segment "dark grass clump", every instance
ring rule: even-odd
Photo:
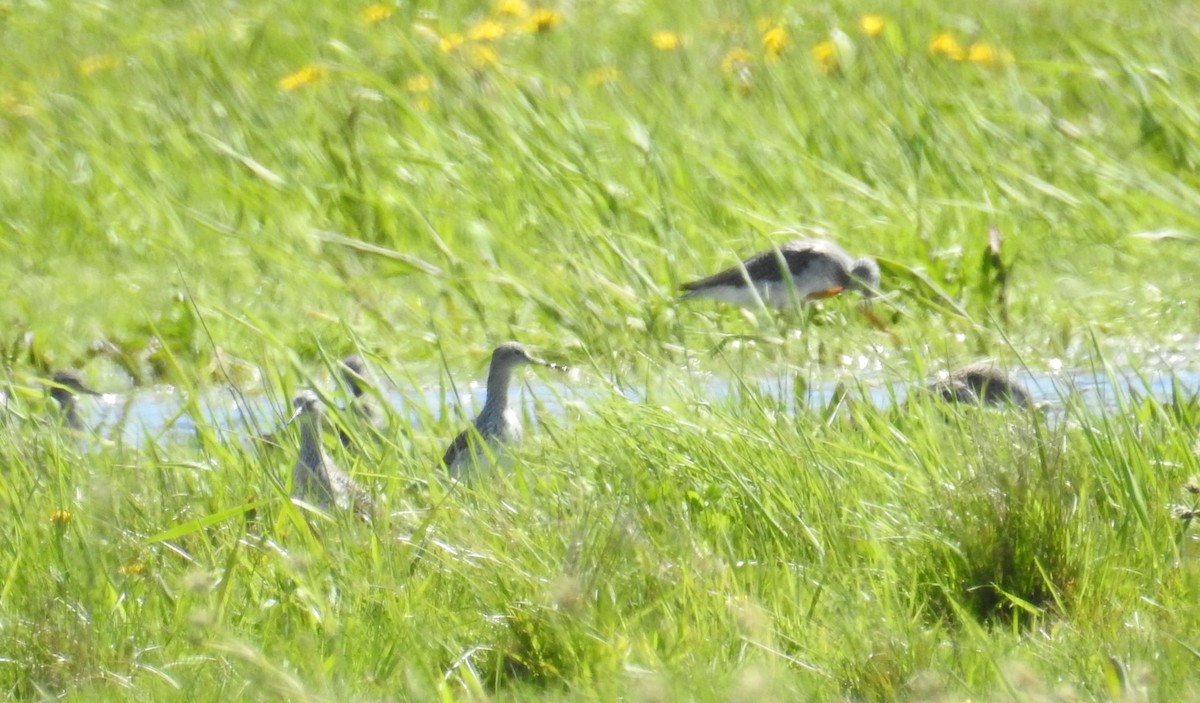
[[[1064,608],[1082,571],[1079,523],[1079,476],[1087,467],[1064,453],[1061,443],[1043,428],[1013,416],[1003,416],[982,412],[971,412],[971,425],[963,430],[961,453],[946,456],[961,459],[962,465],[948,468],[944,481],[936,485],[936,495],[927,518],[928,535],[917,558],[918,588],[929,612],[938,617],[966,616],[984,624],[1028,623],[1050,611]]]

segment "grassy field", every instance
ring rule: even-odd
[[[1200,697],[1200,550],[1190,525],[1200,506],[1195,438],[1200,408],[1192,399],[1131,401],[1107,414],[1070,395],[1057,419],[920,402],[883,410],[859,399],[858,384],[912,380],[984,355],[1037,370],[1194,365],[1200,259],[1200,9],[1188,2],[835,3],[709,2],[528,3],[35,2],[0,0],[0,334],[5,384],[18,410],[0,430],[0,689],[9,699],[184,700],[954,700],[1189,700]],[[242,446],[200,426],[195,443],[84,446],[62,429],[28,419],[45,409],[39,378],[54,368],[79,367],[106,392],[172,384],[190,406],[226,386],[279,400],[304,384],[328,385],[330,359],[359,350],[396,386],[437,386],[479,377],[489,349],[515,338],[581,370],[571,381],[594,391],[590,407],[546,420],[517,451],[511,472],[455,490],[436,480],[439,450],[462,424],[451,408],[434,408],[381,444],[337,455],[387,506],[375,523],[313,513],[286,500],[293,450]],[[784,315],[676,302],[678,283],[710,273],[776,241],[818,234],[881,260],[888,335],[864,323],[848,297]],[[753,387],[762,376],[846,382],[850,394],[835,406],[796,413]],[[738,393],[709,397],[704,373],[730,380]],[[631,402],[602,390],[615,382],[648,401]]]

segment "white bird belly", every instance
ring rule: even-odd
[[[814,280],[810,277],[800,281],[795,280],[790,284],[784,281],[757,283],[753,286],[732,286],[724,285],[693,291],[691,297],[703,297],[733,305],[748,308],[758,307],[760,299],[767,306],[780,309],[792,306],[795,300],[805,302],[809,296],[835,287],[831,282],[823,280]]]

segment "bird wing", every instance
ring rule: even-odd
[[[462,453],[470,450],[470,436],[473,431],[471,427],[459,433],[449,445],[443,457],[443,464],[447,469],[451,469]]]
[[[746,286],[747,275],[752,282],[779,282],[785,279],[785,270],[780,267],[780,256],[786,265],[786,275],[795,275],[800,273],[816,260],[826,255],[817,248],[801,243],[793,243],[782,247],[778,250],[769,250],[755,255],[744,261],[738,266],[734,266],[705,278],[683,284],[682,289],[688,292],[725,286],[734,287]]]

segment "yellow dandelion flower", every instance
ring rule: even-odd
[[[789,43],[789,35],[787,29],[781,26],[777,26],[764,33],[762,39],[762,44],[765,56],[768,61],[776,61],[782,53]]]
[[[834,42],[828,40],[819,43],[812,48],[811,53],[812,57],[822,71],[826,73],[832,73],[837,71],[839,67],[837,46]]]
[[[948,32],[942,32],[935,35],[930,41],[928,47],[929,52],[936,56],[943,56],[956,61],[962,61],[966,56],[966,54],[954,35]]]
[[[971,45],[967,53],[967,60],[986,68],[1011,64],[1015,58],[1010,52],[999,49],[986,42],[977,42]]]
[[[615,82],[620,78],[619,70],[613,66],[603,66],[590,71],[585,77],[585,82],[589,85],[594,87],[604,85]]]
[[[488,42],[498,40],[504,36],[506,30],[503,24],[491,19],[484,19],[475,24],[468,30],[467,37],[474,41]]]
[[[651,41],[654,47],[662,51],[672,51],[678,49],[681,44],[680,38],[675,32],[664,30],[654,32],[651,36]]]
[[[992,65],[998,57],[998,53],[988,42],[976,42],[969,47],[967,56],[967,60],[981,65],[987,67]]]
[[[557,27],[564,21],[564,17],[562,13],[555,10],[541,8],[533,12],[526,24],[527,31],[534,33],[541,33],[549,31]]]
[[[280,91],[289,92],[322,79],[328,74],[328,70],[323,66],[316,64],[310,64],[280,79],[277,84]]]
[[[728,76],[732,76],[739,72],[748,68],[752,60],[752,55],[746,48],[734,48],[727,53],[722,60],[720,66],[722,73]]]
[[[494,6],[494,13],[499,16],[520,17],[524,17],[529,14],[529,7],[524,0],[498,0]]]
[[[125,576],[134,576],[143,574],[146,570],[146,567],[141,563],[133,563],[122,566],[118,570],[118,574]]]
[[[884,17],[878,14],[866,14],[860,18],[858,25],[861,31],[866,35],[870,37],[876,37],[883,33],[886,25],[886,21]]]
[[[499,57],[497,52],[493,47],[485,45],[476,45],[471,47],[468,58],[471,64],[478,68],[489,66],[498,63]]]
[[[465,42],[465,38],[461,34],[455,33],[450,33],[438,39],[438,49],[443,53],[450,53],[456,50]]]
[[[418,93],[422,93],[431,91],[433,86],[431,78],[425,74],[417,74],[410,77],[406,82],[406,88],[409,92]]]
[[[85,76],[90,76],[94,74],[110,70],[118,66],[119,60],[115,56],[107,54],[88,56],[81,60],[78,65],[80,73]]]
[[[393,9],[389,6],[377,3],[365,7],[360,11],[359,16],[360,20],[365,24],[369,26],[375,25],[389,18],[393,14]]]
[[[63,526],[72,522],[73,516],[69,511],[59,509],[52,512],[49,518],[50,522],[56,525]]]

